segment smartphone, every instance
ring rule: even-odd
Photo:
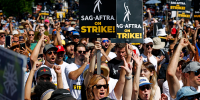
[[[23,38],[23,36],[19,36],[19,40],[20,42]]]
[[[22,47],[25,49],[25,43],[20,43],[20,50],[23,50]]]
[[[179,30],[179,38],[182,38],[183,33],[182,35],[183,31],[181,30]]]
[[[6,36],[5,40],[6,38],[6,41],[5,46],[8,47],[9,46],[10,48],[11,41],[11,37],[10,36]]]
[[[20,30],[19,29],[20,33],[24,33],[24,30]]]

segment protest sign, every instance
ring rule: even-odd
[[[190,19],[190,11],[178,11],[178,18],[182,19],[180,18],[189,19]]]
[[[57,16],[58,20],[60,18],[66,18],[65,13],[66,12],[61,11],[57,11]]]
[[[42,11],[41,9],[40,15],[49,15],[49,5],[44,5],[43,7],[42,5]]]
[[[3,11],[1,9],[0,11],[0,15],[3,15]]]
[[[117,0],[117,27],[116,25],[117,34],[116,38],[112,38],[111,41],[113,43],[142,43],[143,41],[143,25],[142,18],[143,12],[142,8],[143,8],[141,0]],[[134,7],[133,5],[134,3]]]
[[[19,54],[8,49],[3,49],[5,48],[0,47],[0,81],[0,100],[23,100],[24,96],[24,80],[25,70],[27,62],[27,58],[23,55]]]
[[[194,20],[200,20],[200,0],[194,0],[194,9],[193,14]]]
[[[80,6],[79,7],[80,15],[79,19],[80,33],[81,37],[94,38],[115,38],[116,36],[116,0],[80,0],[79,2]]]
[[[171,11],[176,11],[178,10],[181,11],[179,10],[184,11],[186,8],[186,0],[171,0],[170,3],[170,7]]]
[[[157,31],[160,29],[162,29],[162,23],[160,22],[156,23],[154,23],[153,26],[153,36],[157,36]]]

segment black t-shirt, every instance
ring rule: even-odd
[[[124,64],[124,62],[122,61],[120,61],[115,58],[111,60],[107,63],[110,70],[110,77],[115,79],[119,79],[120,74],[120,70],[119,66],[123,66]]]
[[[68,64],[74,63],[75,62],[75,58],[72,58],[68,57],[66,61]]]

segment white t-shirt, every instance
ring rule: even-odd
[[[140,55],[140,53],[137,47],[133,45],[132,46],[132,47],[135,51],[136,49],[136,54]]]
[[[111,60],[112,59],[114,58],[118,56],[113,52],[109,52],[108,56]],[[103,56],[102,52],[101,54],[101,58]]]
[[[163,92],[167,97],[168,95],[168,100],[175,100],[177,99],[173,99],[170,95],[169,90],[168,81],[166,80],[163,84],[162,89],[163,87]],[[183,85],[182,80],[180,80],[179,83],[180,85],[180,89]]]
[[[150,61],[155,67],[156,72],[157,70],[157,62],[156,57],[152,55],[149,60],[150,60]],[[140,55],[143,57],[143,62],[147,62],[148,60],[147,61],[147,56],[146,56],[143,54]]]
[[[117,79],[114,79],[110,77],[110,80],[108,81],[109,87],[109,93],[113,92],[112,91],[112,89],[113,91],[118,81]]]
[[[71,94],[75,99],[79,99],[80,100],[81,98],[81,86],[83,82],[84,78],[83,77],[83,73],[75,80],[69,79],[68,74],[69,76],[69,73],[76,70],[82,66],[78,65],[74,64],[76,63],[72,63],[68,65],[65,70],[65,73],[67,80],[70,90]],[[89,68],[89,65],[87,65],[84,70],[83,72]]]
[[[60,66],[62,71],[62,75],[63,87],[64,89],[68,89],[69,88],[66,77],[65,73],[65,69],[69,64],[63,61],[63,64],[61,65],[57,65]]]

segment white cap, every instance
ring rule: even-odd
[[[145,38],[143,41],[143,43],[147,44],[151,42],[153,43],[153,40],[150,38]]]
[[[69,27],[67,31],[71,31],[75,30],[74,27]]]
[[[14,35],[19,33],[17,32],[19,31],[16,30],[12,31],[13,36]]]

